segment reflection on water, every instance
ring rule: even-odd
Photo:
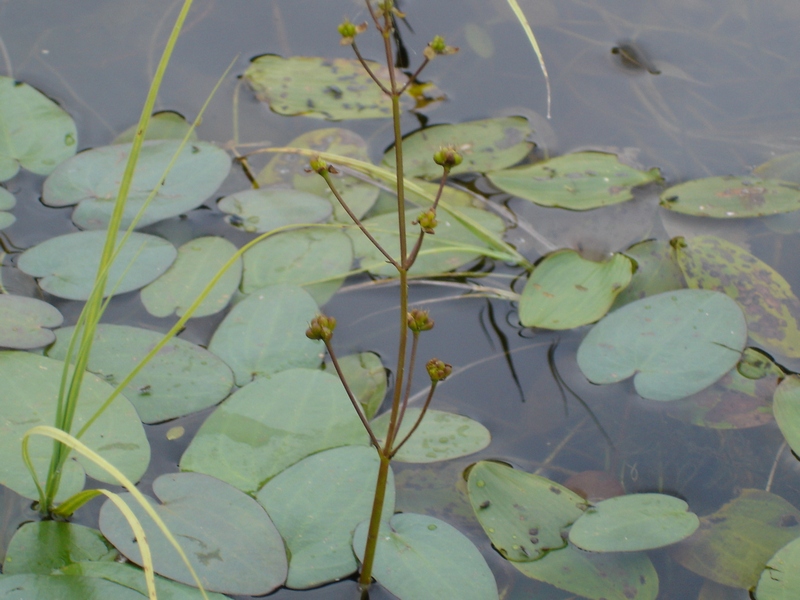
[[[800,149],[800,122],[797,105],[800,14],[793,0],[698,2],[694,0],[528,0],[521,3],[539,39],[553,83],[553,120],[538,119],[537,139],[551,155],[586,147],[625,149],[646,167],[658,166],[669,183],[707,175],[740,174],[775,155]],[[559,333],[560,343],[548,367],[548,351],[557,336],[523,330],[508,302],[458,297],[460,292],[420,284],[411,288],[415,305],[430,306],[437,321],[436,335],[423,338],[420,356],[441,356],[461,368],[442,389],[436,405],[476,418],[492,430],[494,442],[483,454],[562,481],[576,472],[601,469],[618,475],[628,492],[663,491],[684,497],[698,514],[711,512],[743,487],[765,488],[781,438],[774,425],[736,431],[701,429],[665,416],[656,404],[637,400],[629,383],[602,388],[588,384],[575,365],[575,351],[585,330]],[[2,69],[54,96],[78,121],[81,148],[105,144],[137,119],[150,77],[178,4],[149,0],[105,1],[97,0],[0,2],[0,35],[4,43]],[[402,30],[412,63],[420,61],[419,49],[437,32],[462,49],[458,55],[435,61],[424,75],[448,93],[449,101],[426,112],[431,123],[454,122],[516,112],[528,115],[545,112],[544,84],[533,54],[504,0],[405,1],[413,31]],[[192,118],[230,61],[237,57],[233,72],[241,74],[252,56],[265,53],[344,56],[335,27],[345,15],[357,23],[365,17],[362,0],[277,0],[255,3],[244,0],[198,0],[167,77],[158,108],[176,110]],[[513,229],[508,237],[531,261],[550,248],[572,247],[593,255],[617,251],[641,239],[714,233],[749,249],[800,289],[800,275],[788,267],[800,248],[793,228],[781,235],[760,221],[716,222],[663,213],[653,192],[644,191],[633,202],[577,215],[499,196],[527,227]],[[199,129],[201,138],[224,143],[234,138],[231,104],[238,94],[239,142],[280,144],[323,124],[313,119],[287,119],[270,113],[230,76]],[[394,287],[339,293],[327,309],[341,321],[337,334],[342,351],[375,350],[387,365],[394,362],[394,319],[387,325],[387,312],[396,306]],[[41,180],[23,174],[8,184],[18,196],[17,223],[2,233],[5,246],[27,248],[47,237],[74,230],[67,211],[50,210],[36,201]],[[447,465],[422,468],[407,466],[400,470],[410,487],[398,493],[408,510],[419,510],[431,499],[464,520],[462,498]],[[152,228],[179,244],[188,235],[224,234],[238,244],[249,237],[231,230],[208,210]],[[508,598],[564,598],[514,574],[479,535],[475,542],[485,551]],[[663,598],[696,598],[698,580],[664,558],[659,561]],[[800,481],[794,460],[782,454],[772,490],[800,505]],[[373,121],[351,124],[370,144],[375,160],[392,139],[389,123]],[[111,302],[111,318],[141,320],[161,328],[129,294]],[[352,581],[309,592],[279,591],[274,598],[353,598]],[[520,272],[497,265],[492,277],[478,283],[506,288]],[[187,337],[205,344],[217,319],[193,321]],[[200,421],[187,417],[187,435],[169,445],[171,455],[180,456],[176,444],[188,444]],[[246,177],[238,173],[220,190],[220,195],[247,187]],[[549,367],[554,367],[581,400],[562,392]],[[78,316],[76,303],[59,303],[69,322]],[[378,46],[365,41],[363,53],[377,58]],[[419,127],[417,117],[403,117],[406,131]],[[639,64],[643,69],[620,69],[619,59]],[[611,436],[613,446],[601,435],[597,423]],[[486,189],[480,179],[472,187]]]

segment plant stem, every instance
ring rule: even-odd
[[[412,382],[418,344],[419,332],[414,331],[413,334],[412,341],[411,354],[409,362],[408,377],[405,388],[405,393],[397,422],[397,428],[392,440],[392,446],[394,446],[394,440],[397,436],[401,427],[409,399]]]
[[[431,402],[438,382],[434,381],[432,384],[425,402],[422,408],[419,416],[409,432],[393,449],[389,455],[389,459],[393,458],[401,448],[410,438],[419,426],[422,421]]]

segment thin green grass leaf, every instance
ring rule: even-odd
[[[551,119],[551,91],[549,77],[544,60],[543,56],[537,42],[532,30],[522,10],[516,0],[507,0],[509,5],[523,28],[528,38],[537,57],[545,80],[547,96],[547,119]]]

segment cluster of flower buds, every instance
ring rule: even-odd
[[[366,22],[359,25],[355,25],[348,20],[346,20],[338,26],[338,31],[342,37],[340,44],[344,46],[353,44],[355,37],[359,34],[364,32],[368,27]]]
[[[436,383],[445,379],[452,373],[452,366],[438,359],[431,359],[426,363],[426,368],[432,382],[432,383]]]
[[[454,146],[450,145],[451,146],[443,146],[434,154],[433,158],[434,162],[448,170],[448,171],[454,167],[460,165],[463,160],[462,155],[456,150]]]
[[[320,315],[311,320],[309,328],[306,331],[306,336],[310,339],[314,340],[331,341],[333,331],[336,326],[336,318],[324,315]]]
[[[328,164],[325,160],[318,156],[316,156],[309,161],[310,170],[307,170],[307,172],[315,172],[321,175],[326,172],[335,174],[339,172],[332,166]]]
[[[460,48],[449,46],[447,45],[443,37],[437,35],[433,39],[426,47],[423,52],[424,56],[429,60],[431,60],[438,55],[448,55],[457,53]]]
[[[407,321],[409,329],[413,332],[417,333],[430,330],[434,327],[434,322],[431,318],[430,320],[428,310],[413,309],[407,313]]]
[[[436,216],[436,212],[432,209],[427,210],[427,211],[420,213],[416,220],[412,223],[419,224],[422,230],[427,234],[435,234],[434,230],[438,223]]]

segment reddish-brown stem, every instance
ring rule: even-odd
[[[391,95],[391,93],[377,77],[373,72],[366,61],[361,54],[359,50],[355,41],[353,41],[351,45],[353,50],[362,66],[367,73],[376,84],[382,90],[384,94]]]
[[[421,423],[431,402],[438,382],[434,380],[431,385],[431,388],[418,418],[407,435],[402,439],[398,445],[394,447],[389,454],[389,460],[391,460],[414,433]]]
[[[425,231],[421,230],[418,238],[404,265],[406,269],[410,270],[416,259],[425,235]],[[444,171],[440,183],[432,208],[435,213],[445,185],[450,169],[444,166]]]
[[[405,392],[397,422],[397,426],[394,437],[395,439],[401,428],[406,409],[408,404],[412,383],[418,344],[419,332],[413,331],[411,353],[408,365],[408,379],[405,386]],[[392,445],[394,445],[394,439],[392,441]]]
[[[418,77],[430,61],[426,56],[421,65],[417,69],[410,77],[403,87],[400,89],[399,94],[401,95],[416,81]]]

